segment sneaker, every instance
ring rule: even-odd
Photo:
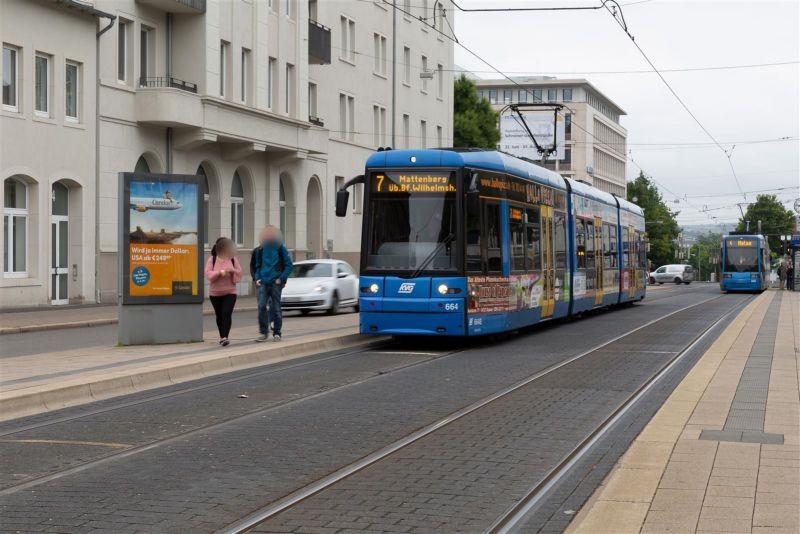
[[[281,341],[281,335],[279,334],[275,334],[273,337],[273,342],[277,342]]]
[[[224,347],[227,347],[230,343],[228,339],[225,339],[221,341],[221,345]]]
[[[254,340],[257,342],[263,342],[267,340],[268,338],[269,337],[265,334],[261,334]]]

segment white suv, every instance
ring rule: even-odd
[[[678,264],[663,265],[650,274],[650,283],[653,284],[655,283],[662,284],[666,282],[672,282],[676,284],[690,284],[694,279],[694,268],[690,265]]]

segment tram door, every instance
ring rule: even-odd
[[[603,250],[603,241],[602,237],[603,229],[602,221],[599,217],[595,217],[594,222],[594,244],[595,266],[596,273],[595,274],[596,281],[595,288],[595,305],[601,305],[603,300],[604,292],[604,279]]]
[[[550,206],[541,206],[542,254],[542,266],[543,288],[541,318],[552,317],[554,312],[555,300],[555,289],[556,275],[555,268],[554,235],[553,208]]]
[[[635,298],[635,293],[638,286],[638,280],[639,272],[637,266],[637,254],[638,244],[635,238],[635,233],[633,225],[627,228],[628,255],[627,260],[629,275],[629,281],[628,294],[631,299]]]

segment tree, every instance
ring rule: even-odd
[[[676,249],[675,242],[680,232],[680,228],[676,220],[677,213],[670,210],[664,202],[660,193],[655,185],[644,173],[640,172],[639,176],[632,182],[627,183],[627,196],[628,200],[640,206],[644,211],[646,229],[650,245],[649,258],[657,267],[674,261]]]
[[[762,222],[761,233],[767,237],[771,251],[776,252],[780,250],[780,235],[792,234],[795,229],[795,218],[792,212],[784,207],[776,195],[763,194],[757,196],[756,202],[749,205],[744,215],[740,220],[736,228],[737,233],[748,231],[753,234],[758,233],[758,220]],[[749,231],[747,224],[749,220]]]
[[[696,243],[691,247],[690,252],[691,255],[689,263],[700,270],[696,275],[698,281],[704,280],[708,280],[711,272],[718,273],[720,250],[722,235],[719,233],[709,232],[699,236]]]
[[[453,143],[454,147],[496,148],[500,138],[498,127],[498,115],[492,108],[488,101],[479,97],[475,83],[463,74],[455,80],[454,95],[454,138]]]

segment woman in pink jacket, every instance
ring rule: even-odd
[[[232,324],[232,315],[237,297],[236,283],[242,279],[242,272],[240,264],[235,257],[235,245],[229,238],[219,238],[212,248],[210,257],[207,262],[205,269],[205,275],[210,283],[209,290],[210,300],[215,312],[217,325],[220,337],[219,344],[223,346],[229,346],[228,338]]]

